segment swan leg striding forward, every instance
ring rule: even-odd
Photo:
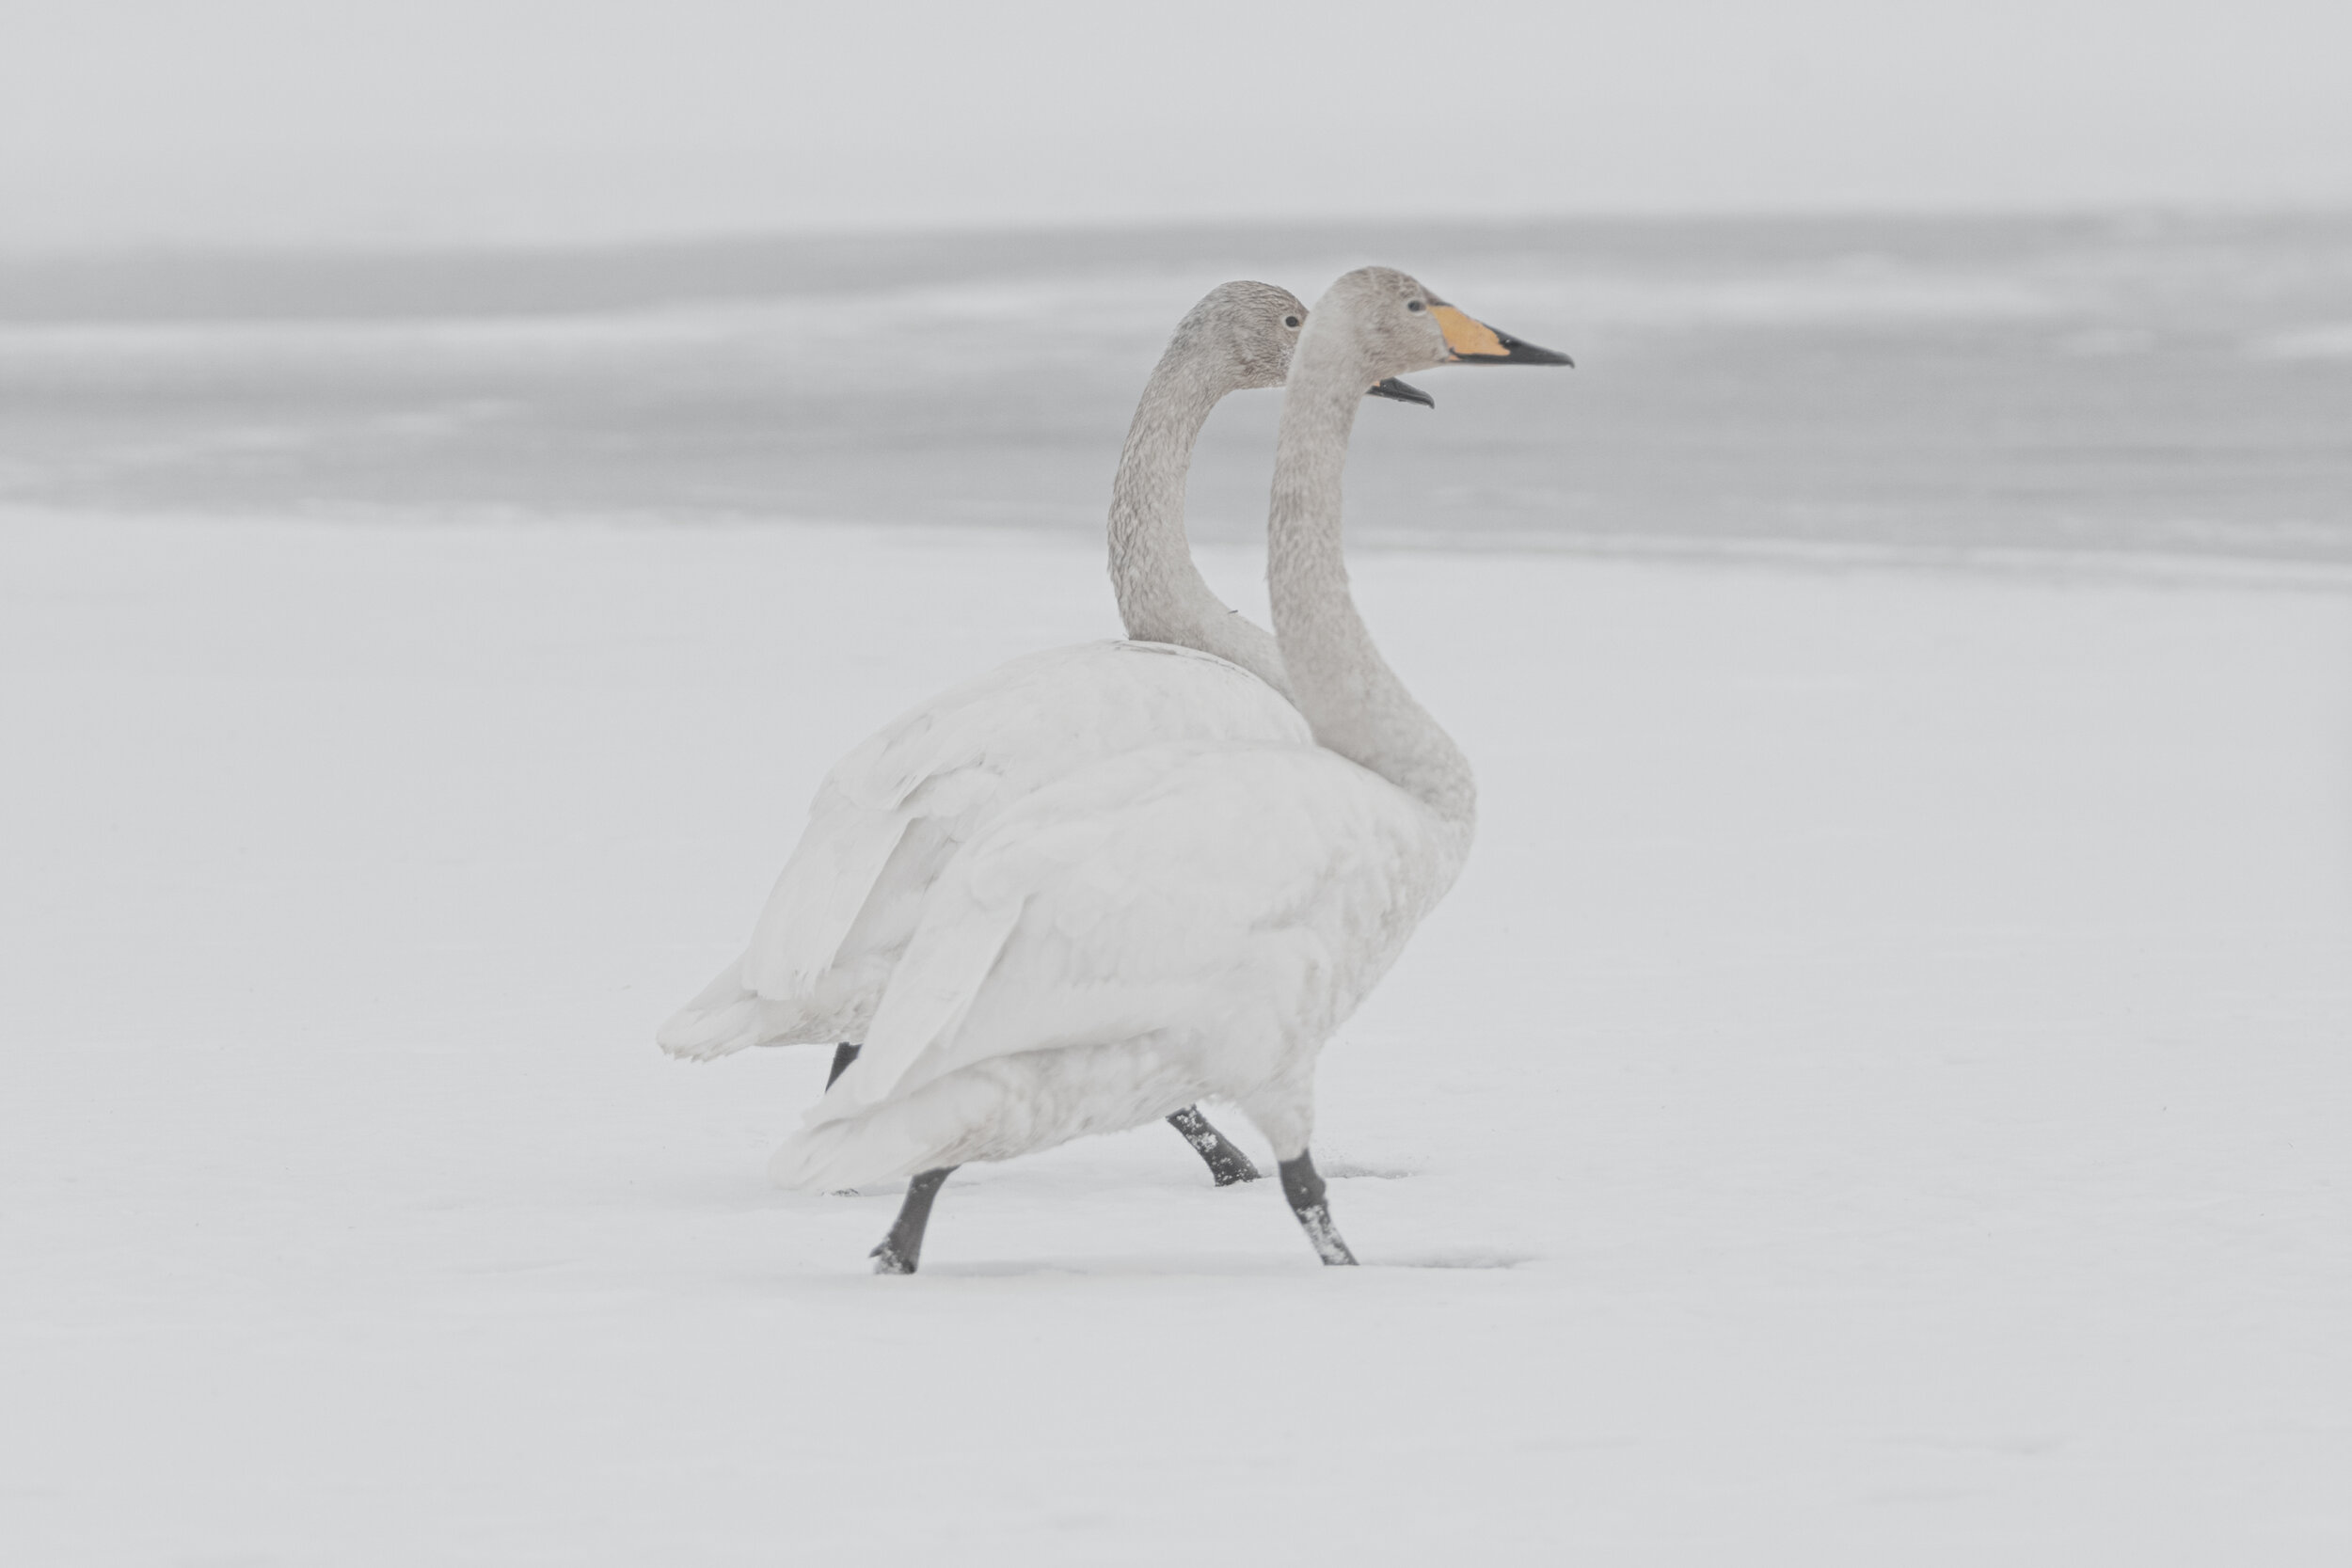
[[[876,1259],[874,1273],[910,1275],[916,1272],[923,1240],[936,1195],[955,1167],[947,1166],[921,1172],[911,1180],[898,1215],[886,1238],[870,1254]]]
[[[1195,1148],[1210,1170],[1216,1185],[1221,1187],[1255,1180],[1261,1175],[1247,1154],[1225,1139],[1196,1106],[1189,1106],[1169,1115],[1166,1119]]]
[[[1292,705],[1274,639],[1217,600],[1193,562],[1184,529],[1184,485],[1197,437],[1214,406],[1232,390],[1281,386],[1307,310],[1291,293],[1264,283],[1231,282],[1213,292],[1184,319],[1145,388],[1114,481],[1109,530],[1111,573],[1130,641],[1060,649],[1017,660],[914,709],[844,758],[819,789],[802,837],[771,895],[747,950],[658,1031],[663,1050],[705,1061],[754,1045],[835,1042],[829,1087],[855,1059],[886,982],[906,949],[930,886],[984,822],[1039,786],[1109,756],[1164,740],[1305,740],[1307,723]],[[1169,1117],[1222,1185],[1256,1177],[1254,1164],[1189,1106]],[[1429,400],[1393,382],[1372,390],[1404,402]]]
[[[1279,1168],[1282,1188],[1294,1212],[1322,1261],[1327,1265],[1355,1265],[1356,1259],[1338,1233],[1329,1213],[1324,1180],[1313,1166],[1311,1155],[1304,1150],[1295,1159],[1282,1163]]]
[[[1171,742],[1112,756],[1034,791],[983,826],[932,883],[861,1052],[770,1163],[780,1185],[818,1191],[912,1176],[906,1207],[875,1257],[882,1272],[913,1272],[934,1196],[948,1171],[1176,1115],[1212,1095],[1234,1101],[1273,1146],[1286,1199],[1323,1263],[1352,1264],[1311,1155],[1315,1059],[1459,874],[1474,830],[1475,783],[1466,758],[1379,656],[1349,594],[1341,536],[1341,475],[1361,388],[1387,377],[1444,363],[1566,363],[1462,315],[1402,273],[1367,267],[1335,283],[1302,334],[1282,414],[1269,518],[1268,572],[1279,653],[1310,739]]]
[[[943,1166],[919,1173],[911,1180],[899,1212],[885,1239],[871,1251],[876,1274],[907,1275],[917,1271],[923,1241],[938,1192],[956,1167]],[[1352,1266],[1357,1261],[1331,1222],[1323,1180],[1306,1153],[1280,1165],[1279,1176],[1284,1193],[1323,1263]],[[1184,1131],[1185,1116],[1205,1126],[1196,1110],[1171,1115],[1168,1119]],[[1253,1166],[1246,1177],[1219,1178],[1218,1185],[1256,1177]]]

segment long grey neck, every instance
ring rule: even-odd
[[[1109,518],[1109,565],[1121,617],[1130,639],[1180,644],[1221,657],[1248,670],[1288,697],[1292,689],[1274,637],[1225,605],[1209,587],[1193,560],[1184,522],[1186,479],[1200,432],[1227,389],[1182,337],[1164,355],[1148,384],[1130,428],[1114,484]]]
[[[1475,816],[1475,782],[1468,761],[1382,658],[1352,599],[1342,541],[1342,480],[1348,441],[1362,388],[1372,378],[1346,374],[1347,365],[1315,367],[1295,360],[1280,425],[1269,522],[1269,582],[1275,629],[1296,703],[1320,744],[1384,776],[1467,832]]]

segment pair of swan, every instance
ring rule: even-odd
[[[1111,574],[1129,641],[1055,649],[1016,660],[913,708],[840,761],[818,789],[803,836],[776,882],[746,951],[658,1032],[659,1044],[675,1055],[707,1060],[753,1045],[838,1041],[829,1085],[855,1057],[888,980],[911,940],[928,891],[977,828],[1011,801],[1102,759],[1166,739],[1311,741],[1310,727],[1291,704],[1275,639],[1220,602],[1191,558],[1184,522],[1185,479],[1198,438],[1215,406],[1232,391],[1282,386],[1308,310],[1288,290],[1242,280],[1216,289],[1184,317],[1144,388],[1114,481],[1109,530]],[[1248,1157],[1189,1106],[1169,1117],[1223,1186],[1259,1175]],[[1427,404],[1425,393],[1388,381],[1375,394]]]
[[[952,1169],[1167,1117],[1198,1147],[1221,1182],[1257,1174],[1191,1107],[1211,1094],[1233,1101],[1273,1145],[1286,1196],[1323,1260],[1350,1263],[1309,1153],[1314,1058],[1455,878],[1470,840],[1475,790],[1468,762],[1384,663],[1352,604],[1340,543],[1340,478],[1356,408],[1366,388],[1426,402],[1391,378],[1442,363],[1567,362],[1471,321],[1397,271],[1366,267],[1335,283],[1311,315],[1267,285],[1227,284],[1187,317],[1152,379],[1123,453],[1111,518],[1113,572],[1131,641],[1032,655],[911,712],[846,757],[827,780],[746,952],[659,1033],[665,1050],[706,1059],[754,1044],[844,1039],[825,1096],[770,1164],[780,1185],[821,1191],[913,1177],[899,1219],[876,1253],[878,1272],[913,1273],[934,1195]],[[1183,478],[1199,428],[1226,390],[1286,383],[1268,529],[1274,639],[1222,606],[1191,563],[1182,527]]]

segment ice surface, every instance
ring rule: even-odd
[[[0,265],[0,499],[109,507],[400,514],[419,506],[570,519],[585,513],[1058,526],[1095,535],[1133,401],[1177,317],[1219,280],[1261,277],[1312,298],[1336,274],[1370,261],[1405,266],[1478,314],[1578,358],[1576,372],[1452,370],[1426,377],[1437,411],[1374,404],[1350,475],[1352,538],[1649,548],[1779,544],[1947,552],[1993,547],[2222,552],[2352,561],[2352,218],[2312,217],[1595,220],[1519,225],[1250,227],[756,242],[477,255],[172,256]],[[1277,397],[1234,397],[1213,421],[1190,488],[1196,531],[1240,543],[1262,531]]]
[[[1359,552],[1359,594],[1392,659],[1481,768],[1486,814],[1466,878],[1325,1062],[1319,1148],[1359,1271],[1319,1268],[1270,1183],[1220,1192],[1164,1127],[959,1175],[944,1192],[919,1277],[865,1272],[895,1201],[772,1193],[761,1163],[820,1084],[828,1053],[759,1052],[699,1069],[657,1053],[652,1026],[739,944],[823,768],[887,713],[991,660],[1113,629],[1094,540],[974,529],[316,526],[21,512],[0,517],[0,1558],[19,1563],[2011,1563],[2347,1560],[2352,1522],[2352,603],[2342,579],[1822,570],[1499,553]],[[1250,560],[1216,551],[1212,577],[1250,603]]]

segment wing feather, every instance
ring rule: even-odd
[[[1158,746],[1109,760],[1007,809],[943,874],[878,1011],[865,1053],[808,1117],[812,1126],[853,1117],[993,1055],[1106,1043],[1187,1025],[1252,1039],[1351,1007],[1438,893],[1415,885],[1416,845],[1431,832],[1426,811],[1391,785],[1336,754],[1311,747]]]
[[[1306,721],[1257,677],[1213,656],[1169,645],[1109,642],[1057,649],[1013,660],[905,713],[842,758],[820,787],[801,839],[772,888],[745,953],[660,1030],[658,1040],[675,1053],[708,1058],[769,1040],[854,1038],[864,1032],[942,872],[988,820],[1038,788],[1122,752],[1169,740],[1310,742]],[[1000,915],[977,909],[981,927]]]

